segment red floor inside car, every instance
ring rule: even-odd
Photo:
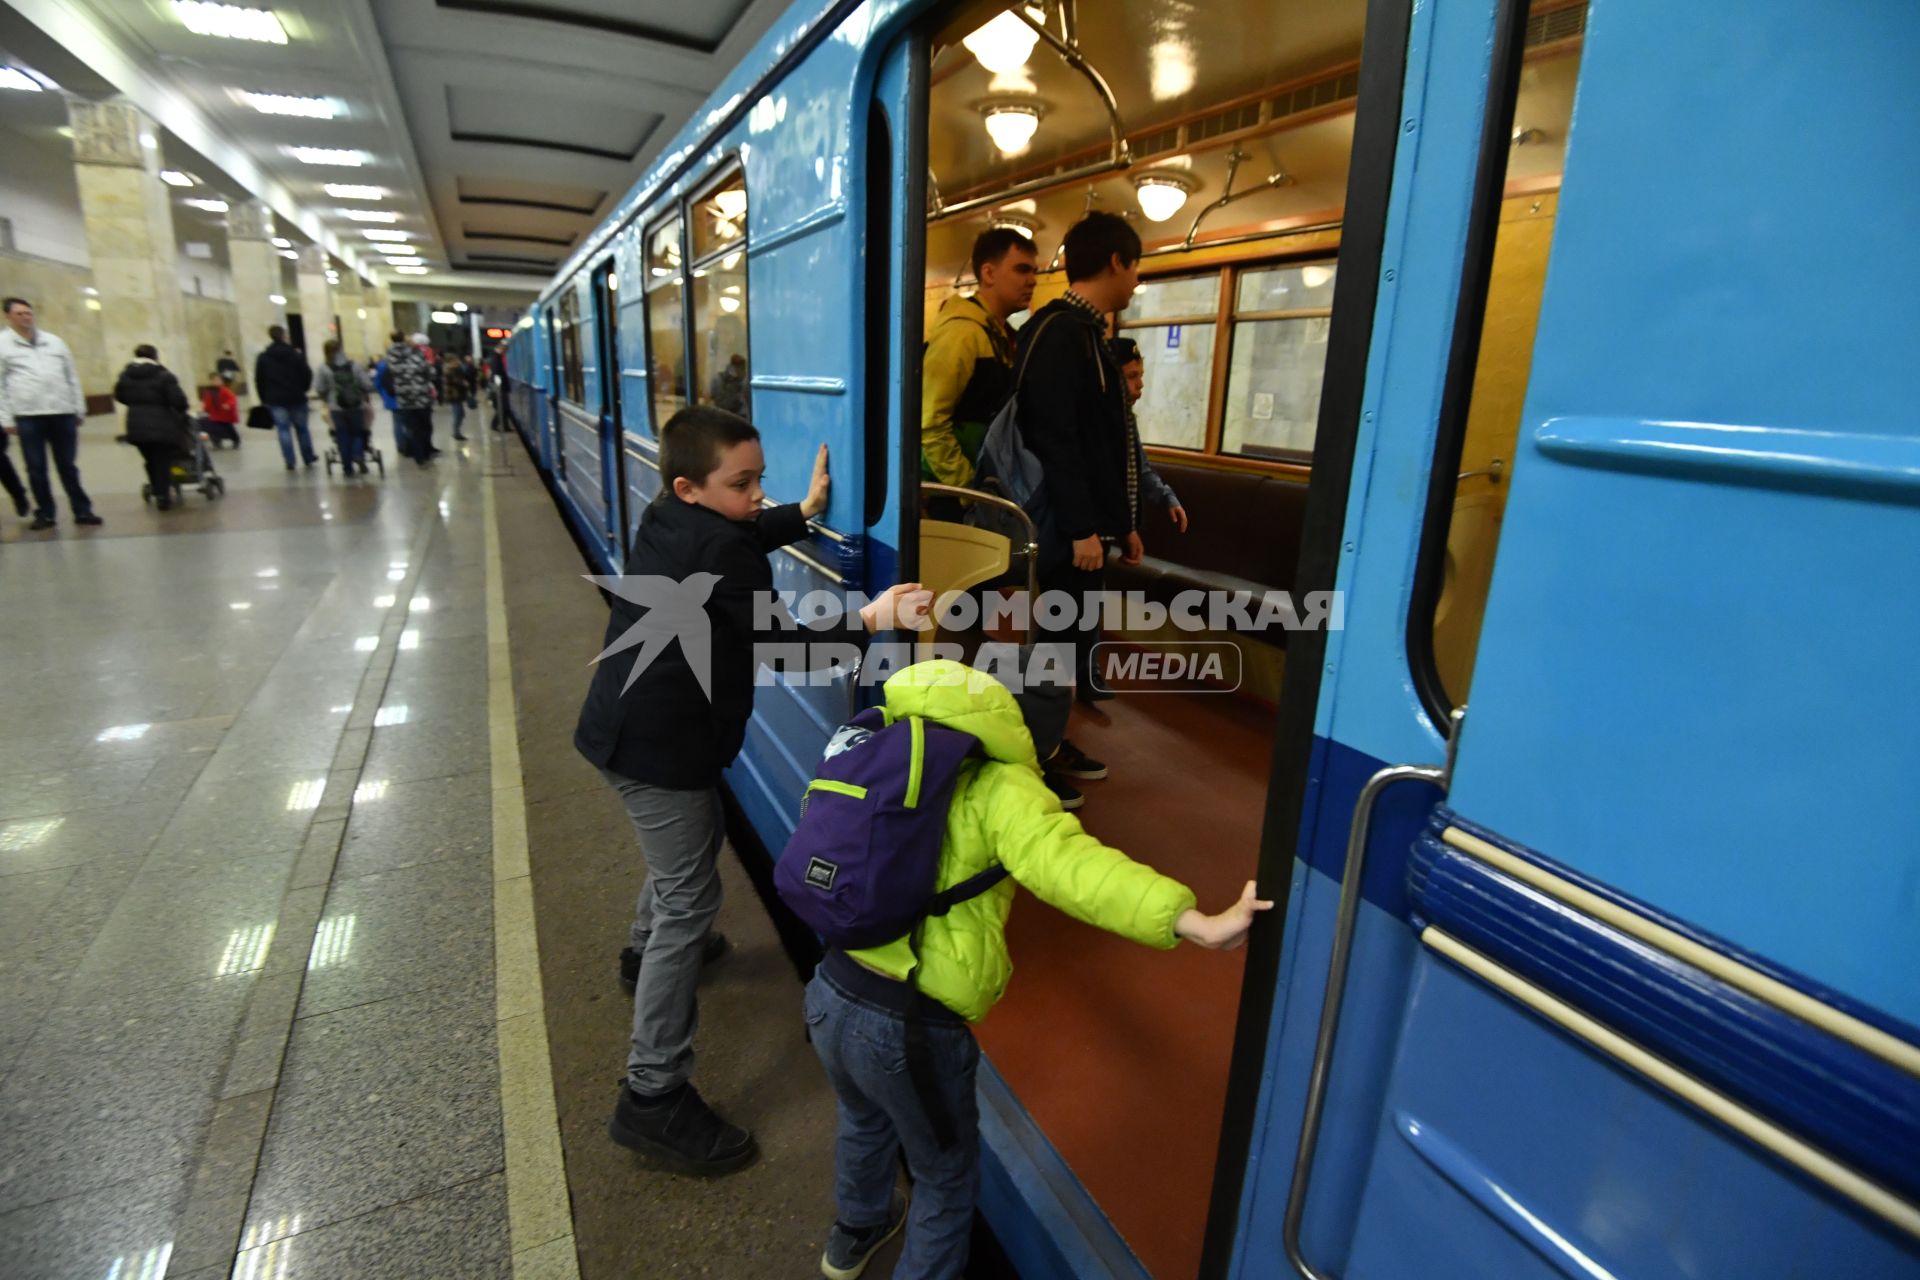
[[[1245,951],[1211,952],[1184,943],[1170,953],[1144,948],[1071,920],[1028,894],[1018,896],[1007,932],[1016,972],[1006,996],[977,1030],[983,1048],[1021,1102],[1157,1280],[1186,1280],[1197,1272],[1219,1134]],[[1070,734],[1079,748],[1109,765],[1109,779],[1077,784],[1088,799],[1078,816],[1095,836],[1193,887],[1202,910],[1218,911],[1231,902],[1256,869],[1273,729],[1273,712],[1223,694],[1130,694],[1076,713]]]

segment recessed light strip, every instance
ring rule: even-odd
[[[278,115],[330,120],[335,118],[336,110],[331,98],[314,97],[236,90],[237,97],[263,114]]]
[[[275,14],[269,10],[255,9],[204,0],[173,0],[173,10],[191,32],[202,35],[284,45],[288,43],[287,33]]]

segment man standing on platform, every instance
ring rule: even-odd
[[[50,447],[77,525],[102,525],[82,485],[75,459],[78,425],[85,411],[85,400],[70,349],[58,336],[38,330],[30,301],[10,296],[3,302],[9,330],[0,336],[0,428],[16,427],[26,461],[35,505],[32,530],[53,528],[56,510],[47,471],[46,453]]]
[[[270,344],[256,357],[253,389],[260,402],[268,408],[277,433],[286,470],[295,471],[295,441],[297,437],[300,458],[306,467],[312,467],[318,459],[311,441],[308,418],[308,393],[313,381],[313,372],[302,353],[286,341],[286,332],[280,325],[269,327]]]

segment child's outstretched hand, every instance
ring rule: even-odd
[[[1216,915],[1205,915],[1194,909],[1184,911],[1175,924],[1175,934],[1181,938],[1209,949],[1232,950],[1243,944],[1257,912],[1271,910],[1273,901],[1257,899],[1256,883],[1250,880],[1246,884],[1238,901],[1226,910]]]
[[[927,629],[933,601],[932,592],[918,583],[896,584],[859,611],[863,622],[870,635],[897,628],[919,631]]]
[[[824,511],[828,504],[830,489],[830,478],[828,470],[828,447],[823,442],[818,452],[807,495],[801,505],[802,514],[810,519]]]

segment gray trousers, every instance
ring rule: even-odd
[[[703,944],[722,900],[718,857],[724,841],[724,816],[718,790],[675,790],[641,783],[603,769],[602,776],[619,793],[638,837],[648,874],[637,901],[629,944],[643,957],[634,996],[632,1037],[626,1081],[637,1093],[658,1094],[674,1089],[690,1077],[694,1060],[692,1041],[697,1017],[696,988],[701,973]]]

